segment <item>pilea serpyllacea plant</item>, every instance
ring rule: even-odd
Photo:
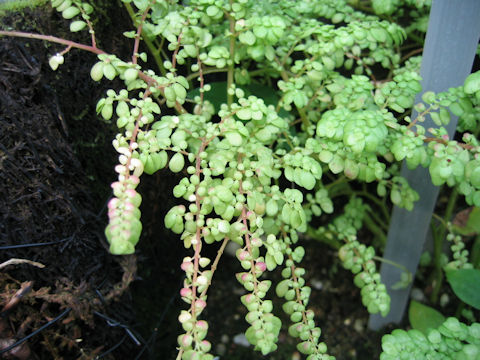
[[[109,223],[105,232],[113,255],[133,254],[142,230],[140,207],[142,197],[136,190],[143,173],[152,174],[164,168],[184,176],[172,191],[178,202],[165,216],[165,226],[178,235],[191,254],[180,262],[186,278],[180,295],[187,305],[178,316],[184,332],[178,336],[178,360],[213,360],[210,341],[206,337],[209,323],[201,315],[207,304],[207,292],[226,244],[231,241],[239,245],[236,256],[244,271],[236,275],[246,292],[241,299],[248,311],[246,338],[265,355],[275,350],[282,323],[273,311],[271,287],[284,301],[283,310],[290,316],[289,334],[298,339],[298,350],[310,360],[330,359],[312,310],[307,309],[311,289],[306,284],[301,262],[305,252],[298,235],[303,233],[336,247],[341,261],[354,275],[354,284],[361,288],[362,302],[370,313],[388,314],[390,299],[377,271],[375,247],[362,244],[355,234],[364,225],[381,238],[388,215],[385,199],[410,210],[418,195],[399,174],[399,162],[405,159],[409,167],[428,166],[434,185],[457,186],[469,204],[480,206],[480,174],[479,145],[476,136],[466,132],[478,129],[480,91],[480,72],[468,76],[465,85],[441,94],[427,93],[415,108],[421,114],[413,120],[408,114],[420,89],[419,58],[402,59],[400,47],[408,36],[419,30],[428,10],[427,2],[409,2],[414,14],[408,28],[379,18],[394,13],[395,5],[374,1],[373,8],[378,15],[361,13],[345,1],[312,1],[192,0],[183,2],[154,0],[122,0],[137,29],[124,34],[134,45],[131,59],[121,59],[98,48],[90,17],[95,9],[87,3],[75,0],[52,0],[52,6],[71,22],[70,31],[90,31],[91,46],[46,36],[1,31],[3,35],[33,37],[67,45],[66,49],[50,58],[50,65],[55,71],[71,48],[85,49],[99,56],[90,73],[93,80],[121,78],[126,87],[110,91],[98,102],[97,111],[105,121],[115,121],[119,131],[112,144],[118,153],[118,180],[112,184],[114,196],[108,204]],[[464,132],[463,142],[449,139],[441,125],[450,122],[450,111],[460,117],[460,131]],[[279,268],[283,279],[277,285],[261,278],[264,273]],[[208,259],[202,248],[216,242],[222,242],[216,259]],[[139,41],[146,43],[157,69],[146,68],[147,53],[139,53]],[[421,125],[428,114],[440,127],[427,130]],[[337,217],[332,219],[335,204],[347,204]]]

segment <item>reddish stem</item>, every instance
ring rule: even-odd
[[[60,38],[54,36],[37,34],[24,32],[14,31],[0,31],[0,36],[21,37],[19,38],[35,39],[47,41],[60,44],[66,45],[71,47],[80,49],[97,54],[106,54],[106,52],[94,46],[87,45],[78,43],[73,41]]]
[[[202,67],[202,63],[199,57],[197,55],[197,61],[199,68],[200,91],[200,96],[201,100],[200,101],[201,105],[203,105],[204,99],[204,92],[202,91],[204,87],[204,76]]]
[[[433,142],[437,142],[446,145],[448,145],[448,141],[442,139],[436,138],[425,138],[423,141],[426,143]],[[476,147],[473,146],[468,144],[462,143],[457,142],[457,145],[467,150],[474,150]]]
[[[230,239],[226,237],[223,242],[220,248],[217,253],[216,257],[211,267],[211,270],[212,278],[217,268],[218,264],[219,261],[224,252],[224,250],[229,240]],[[205,296],[207,292],[209,287],[211,284],[211,279],[208,285],[205,290],[201,293],[200,297],[201,297]]]
[[[183,32],[181,32],[178,37],[177,42],[177,46],[172,56],[172,68],[175,69],[176,67],[176,59],[178,52],[180,48],[180,44],[182,37]]]
[[[192,300],[191,307],[192,317],[196,318],[195,302],[197,295],[197,288],[196,283],[198,275],[199,267],[200,252],[202,247],[201,238],[200,228],[201,227],[197,226],[196,233],[196,243],[194,246],[195,250],[194,259],[194,271],[192,281]],[[203,140],[198,152],[196,159],[196,172],[197,176],[200,176],[201,170],[201,159],[200,155],[205,149],[206,144]],[[197,209],[196,219],[199,220],[199,212],[201,207],[200,202],[199,196],[197,193],[199,185],[196,185],[195,198],[195,202]]]
[[[138,52],[140,40],[144,22],[146,18],[151,7],[152,6],[148,6],[145,10],[143,14],[139,24],[137,28],[137,32],[135,36],[135,40],[133,52],[132,57],[132,62],[133,64],[137,64],[138,58]]]

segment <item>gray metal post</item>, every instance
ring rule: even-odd
[[[480,0],[433,0],[421,67],[422,85],[423,91],[429,91],[440,92],[461,85],[466,77],[470,74],[480,34]],[[393,210],[384,257],[397,263],[404,265],[412,274],[416,273],[417,268],[438,194],[439,188],[432,185],[428,170],[420,167],[411,172],[404,164],[402,174],[413,188],[420,194],[420,199],[411,212],[397,207]],[[392,290],[391,286],[400,280],[401,271],[396,267],[383,263],[381,267],[381,273],[382,281],[386,284],[391,300],[391,311],[384,319],[379,315],[371,315],[368,325],[370,329],[376,330],[391,322],[398,323],[402,320],[408,300],[410,289]],[[454,135],[457,119],[452,117],[452,121],[447,128],[450,136]],[[436,126],[430,119],[423,124],[427,128]],[[421,93],[416,97],[416,103],[421,102]]]

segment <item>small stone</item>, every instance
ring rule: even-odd
[[[418,288],[414,288],[411,290],[411,294],[410,297],[414,300],[419,302],[423,302],[425,300],[425,296],[422,290]]]
[[[359,333],[363,333],[364,331],[364,321],[361,319],[356,319],[353,326],[354,330],[358,332]]]
[[[312,279],[310,282],[311,286],[315,289],[317,290],[321,290],[324,286],[323,281],[322,281],[318,279]]]
[[[225,344],[229,342],[230,340],[229,336],[225,334],[224,333],[221,337],[221,342]]]
[[[445,293],[441,295],[440,298],[439,302],[441,307],[445,307],[450,301],[450,298],[448,294]]]
[[[244,333],[242,333],[234,336],[233,341],[236,345],[244,346],[245,347],[249,347],[250,345],[250,344],[246,338]]]

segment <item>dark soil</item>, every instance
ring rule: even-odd
[[[12,264],[0,270],[0,300],[3,307],[0,325],[0,350],[27,335],[36,334],[9,355],[11,359],[175,359],[176,336],[180,330],[177,319],[180,309],[185,308],[178,295],[182,283],[181,260],[186,254],[181,241],[163,228],[163,216],[173,204],[171,190],[177,180],[166,172],[144,178],[140,190],[145,201],[142,207],[144,230],[136,256],[114,257],[108,253],[103,231],[106,222],[105,203],[111,195],[108,184],[114,179],[113,167],[115,156],[111,143],[114,132],[110,125],[100,122],[95,113],[95,104],[110,83],[94,84],[87,74],[95,59],[93,55],[72,50],[56,73],[48,67],[48,57],[61,49],[46,43],[3,38],[0,45],[0,264],[14,258],[43,263],[43,269],[31,263]],[[353,286],[351,274],[340,267],[332,250],[317,242],[305,241],[306,255],[304,265],[307,270],[307,280],[313,289],[310,305],[322,330],[322,339],[329,345],[329,353],[340,359],[373,359],[379,356],[381,334],[366,330],[368,314],[362,306],[358,289]],[[216,352],[225,354],[220,359],[300,359],[293,340],[282,331],[278,352],[265,357],[233,342],[233,337],[246,330],[245,311],[239,299],[243,291],[233,275],[241,269],[236,259],[225,254],[214,279],[205,316],[210,322],[209,338]],[[88,37],[70,34],[66,23],[55,13],[48,10],[26,11],[3,21],[12,28],[58,35],[88,43]],[[111,36],[128,29],[129,19],[112,4],[104,13],[109,15],[98,22],[97,35],[104,49],[129,56],[128,40]],[[48,328],[36,333],[45,323],[55,320]],[[287,319],[281,312],[281,303],[277,302],[278,316]],[[212,257],[217,249],[211,248]]]
[[[0,262],[3,266],[0,273],[1,302],[0,349],[3,349],[61,315],[59,319],[5,356],[15,359],[91,359],[100,354],[105,354],[105,358],[116,358],[106,353],[116,344],[122,342],[124,349],[138,348],[127,331],[134,317],[130,294],[125,292],[136,271],[136,260],[134,256],[121,258],[110,256],[106,250],[103,232],[105,217],[103,213],[104,204],[110,195],[109,183],[113,174],[108,170],[115,159],[110,147],[111,129],[97,120],[93,109],[104,88],[94,88],[88,78],[89,70],[94,58],[88,54],[71,51],[64,67],[56,74],[48,67],[48,56],[61,49],[41,42],[27,42],[19,39],[1,38],[0,45]],[[67,28],[54,11],[26,11],[2,19],[2,23],[18,30],[60,34]],[[19,263],[5,266],[10,259],[21,259]]]

